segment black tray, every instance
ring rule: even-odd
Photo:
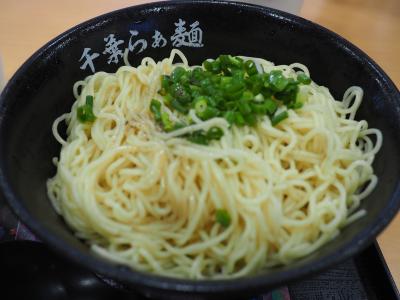
[[[366,299],[370,300],[381,299],[400,299],[400,295],[378,245],[376,241],[356,257],[337,266],[321,274],[294,284],[290,285],[289,289],[292,299],[305,299],[309,300],[330,299],[334,300],[357,299]]]

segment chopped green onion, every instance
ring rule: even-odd
[[[198,131],[194,132],[186,138],[190,141],[197,144],[206,145],[208,144],[208,138],[204,135],[203,131]]]
[[[204,74],[203,68],[197,67],[193,69],[191,73],[190,82],[193,85],[198,85],[203,78]]]
[[[246,82],[249,88],[250,88],[254,95],[258,95],[263,96],[261,92],[264,85],[263,83],[262,76],[261,74],[256,74],[246,79]]]
[[[297,102],[291,103],[288,105],[286,106],[289,108],[294,109],[298,109],[302,107],[303,105],[303,103],[299,101],[295,101]]]
[[[195,109],[196,115],[203,120],[207,120],[214,117],[218,115],[219,111],[215,108],[208,105],[209,99],[203,96],[199,96],[195,101],[194,107]]]
[[[221,55],[214,60],[210,59],[203,62],[201,67],[196,67],[192,69],[186,69],[181,66],[175,67],[171,74],[161,76],[161,86],[158,93],[163,97],[163,101],[153,100],[150,107],[156,121],[166,132],[178,129],[193,123],[188,114],[190,109],[194,109],[196,116],[202,120],[208,120],[215,117],[224,117],[231,125],[242,126],[255,126],[260,117],[268,117],[274,126],[288,117],[288,111],[276,115],[277,108],[298,109],[306,102],[307,95],[301,92],[300,85],[311,83],[311,79],[303,73],[299,72],[295,79],[286,77],[281,70],[272,70],[269,74],[257,69],[256,63],[251,60],[243,60],[242,58],[229,55]],[[201,130],[182,136],[195,143],[206,145],[212,140],[219,140],[225,134],[221,128],[211,128],[206,132]],[[93,119],[92,107],[90,102],[77,110],[81,120]],[[163,105],[173,111],[181,121],[173,122],[167,113],[161,110]]]
[[[249,103],[245,101],[241,100],[238,104],[239,111],[244,115],[246,114],[250,114],[252,110],[251,111],[251,107]]]
[[[227,210],[223,209],[217,209],[216,212],[216,220],[220,225],[224,227],[228,227],[229,226],[231,222],[231,218]]]
[[[180,103],[180,102],[175,99],[174,98],[171,102],[171,106],[179,112],[183,114],[186,114],[188,111],[189,110]]]
[[[224,76],[222,76],[220,81],[221,87],[222,88],[223,88],[230,83],[231,83],[232,79],[232,77]]]
[[[185,124],[181,123],[175,123],[172,130],[177,130],[185,127]]]
[[[283,91],[289,82],[287,78],[283,76],[282,71],[280,70],[272,70],[270,74],[268,79],[268,83],[274,88],[274,90],[278,92]]]
[[[265,108],[267,113],[271,115],[273,115],[277,109],[278,107],[277,103],[275,101],[268,99],[270,100],[266,100],[263,104],[263,105]]]
[[[161,121],[161,102],[155,99],[152,99],[150,105],[150,110],[153,114],[156,121]]]
[[[207,93],[207,92],[212,85],[211,79],[208,77],[200,81],[200,86],[205,93]]]
[[[302,84],[303,84],[307,85],[311,83],[311,80],[305,73],[301,72],[302,73],[298,73],[297,77],[297,81],[301,83]]]
[[[245,67],[245,69],[249,75],[253,75],[258,73],[258,71],[255,64],[252,60],[247,60],[244,65]]]
[[[161,78],[161,87],[166,90],[168,90],[169,87],[171,83],[170,82],[170,76],[166,75],[162,75]]]
[[[219,61],[217,60],[213,61],[209,60],[207,60],[203,62],[203,65],[204,69],[215,74],[216,74],[220,73],[221,69],[221,66]]]
[[[295,102],[299,89],[298,85],[292,83],[287,86],[284,91],[276,93],[274,96],[275,96],[275,98],[281,101],[286,105],[290,105],[293,102]]]
[[[249,101],[254,99],[254,96],[252,92],[250,91],[244,91],[240,100]]]
[[[201,96],[195,99],[195,101],[194,106],[196,114],[199,116],[205,112],[208,106],[207,99],[206,97],[202,96]]]
[[[220,55],[218,59],[220,60],[221,64],[225,66],[230,65],[230,57],[232,56],[228,55]]]
[[[93,105],[94,97],[90,95],[89,95],[87,96],[86,97],[86,105],[91,106],[89,107],[93,107]]]
[[[215,61],[212,63],[212,67],[211,71],[215,74],[220,73],[221,71],[221,67],[219,61]],[[213,78],[217,78],[219,77],[215,77]]]
[[[267,111],[265,107],[265,105],[256,103],[251,103],[250,106],[251,106],[252,112],[253,112],[258,115],[264,115],[268,112]]]
[[[164,112],[162,112],[161,115],[161,122],[164,130],[168,132],[174,130],[174,124],[170,119],[168,113]]]
[[[227,111],[224,115],[224,118],[229,122],[227,123],[233,124],[235,121],[235,112],[231,111]]]
[[[237,57],[235,57],[229,56],[229,61],[231,65],[232,66],[236,66],[234,67],[240,68],[242,65],[242,61]]]
[[[217,109],[212,107],[208,107],[200,117],[203,120],[207,120],[215,117],[218,116],[219,112]]]
[[[279,123],[287,118],[288,118],[288,112],[286,111],[284,111],[272,117],[271,122],[272,126],[276,126]]]
[[[179,66],[175,68],[171,75],[171,80],[174,82],[179,82],[182,76],[184,76],[186,74],[186,70],[182,67]]]
[[[96,117],[93,112],[93,100],[94,100],[93,96],[89,95],[87,97],[86,95],[86,100],[84,105],[78,107],[77,110],[77,117],[79,121],[83,123],[88,122],[94,122],[96,118]]]
[[[206,135],[208,139],[212,140],[213,139],[218,140],[222,137],[224,133],[222,129],[218,127],[212,127],[207,131],[207,135]]]
[[[245,121],[243,115],[239,112],[235,112],[234,117],[234,123],[239,126],[243,126],[245,125]]]
[[[208,60],[206,60],[203,62],[203,66],[205,70],[210,71],[212,70],[212,62]]]
[[[170,94],[168,94],[164,96],[164,101],[163,101],[165,105],[169,106],[171,103],[173,99],[172,95]]]
[[[244,88],[244,83],[240,81],[237,81],[235,82],[232,81],[223,86],[223,88],[226,92],[231,94],[236,92]]]
[[[257,120],[256,116],[253,114],[246,114],[248,115],[244,115],[244,118],[246,125],[253,126],[256,124]]]
[[[81,123],[91,122],[94,121],[94,117],[93,119],[91,112],[90,114],[90,109],[85,105],[78,107],[77,111],[77,115],[78,119]]]
[[[178,83],[174,83],[170,88],[171,89],[171,93],[179,102],[184,103],[189,103],[191,100],[191,96],[182,84]]]

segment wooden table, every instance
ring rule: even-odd
[[[0,52],[3,59],[6,79],[10,77],[21,64],[37,49],[52,38],[74,25],[97,15],[120,8],[146,2],[145,0],[84,0],[74,1],[52,0],[1,0],[0,9]],[[324,26],[340,34],[362,49],[376,61],[400,88],[400,1],[396,0],[305,0],[300,15]],[[378,240],[398,287],[400,284],[400,213]]]

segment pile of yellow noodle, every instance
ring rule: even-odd
[[[48,180],[48,194],[57,212],[62,215],[78,237],[84,239],[96,253],[113,261],[128,265],[135,269],[170,276],[190,278],[222,278],[242,276],[272,266],[289,263],[312,252],[339,234],[340,228],[366,213],[356,208],[373,189],[378,182],[371,165],[382,143],[382,133],[376,129],[368,129],[367,121],[354,121],[356,112],[362,100],[363,92],[358,86],[347,89],[342,101],[336,101],[326,88],[313,83],[301,87],[300,93],[306,101],[301,109],[289,111],[289,118],[273,127],[267,116],[254,127],[229,127],[225,119],[216,118],[203,122],[191,112],[195,124],[166,134],[155,122],[149,109],[150,99],[164,100],[157,92],[160,88],[160,75],[169,73],[178,65],[190,68],[182,52],[173,49],[170,57],[156,63],[152,58],[145,58],[138,67],[123,66],[114,74],[99,72],[74,85],[75,101],[70,112],[56,119],[53,126],[54,137],[63,145],[59,157],[54,159],[57,169],[56,176]],[[224,130],[223,137],[207,146],[195,144],[178,136],[199,129],[206,129],[216,125]],[[273,69],[283,70],[284,75],[295,78],[298,69],[310,75],[305,65],[298,64],[274,66],[271,62],[257,58],[251,58],[267,72]],[[84,104],[87,95],[94,95],[94,113],[97,118],[93,123],[80,123],[77,118],[77,107]],[[226,209],[231,217],[231,224],[225,229],[215,219],[215,209]],[[57,127],[61,121],[68,125],[66,141],[58,134]],[[179,114],[166,108],[172,120],[179,118]],[[173,63],[177,55],[183,63]]]

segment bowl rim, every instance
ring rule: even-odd
[[[52,233],[43,226],[31,215],[11,187],[4,166],[4,154],[0,147],[0,187],[8,204],[21,221],[25,224],[44,242],[61,255],[89,269],[122,282],[165,292],[169,291],[204,294],[238,292],[254,290],[262,291],[266,288],[276,287],[316,273],[348,259],[367,247],[374,239],[389,223],[394,217],[400,208],[400,184],[398,180],[391,198],[385,208],[381,210],[377,219],[358,233],[335,253],[323,256],[315,260],[288,270],[279,271],[272,276],[268,272],[246,277],[241,277],[230,279],[214,279],[198,280],[169,277],[133,270],[126,266],[118,265],[92,254],[86,254],[77,249],[72,247],[61,238]],[[116,16],[128,10],[151,10],[188,5],[198,6],[203,5],[213,5],[218,6],[222,9],[227,6],[254,11],[270,16],[286,20],[291,24],[305,26],[324,34],[327,38],[336,39],[349,53],[353,53],[360,59],[367,63],[369,68],[373,69],[377,75],[384,84],[384,88],[396,98],[400,100],[400,93],[396,86],[384,71],[364,52],[341,36],[322,26],[298,16],[275,9],[258,5],[220,0],[216,1],[210,0],[174,0],[149,3],[127,7],[109,12],[95,17],[76,25],[49,41],[25,61],[8,82],[0,96],[0,135],[7,110],[7,95],[15,83],[24,73],[29,65],[36,61],[43,53],[82,30],[100,22]]]

